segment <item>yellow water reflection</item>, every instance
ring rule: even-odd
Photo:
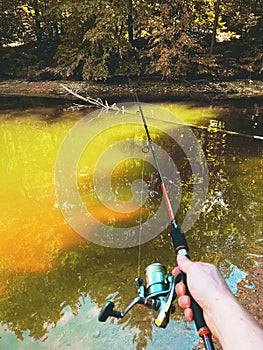
[[[48,116],[55,111],[42,109],[40,116],[38,110],[12,113],[2,116],[0,125],[1,153],[0,157],[1,171],[0,177],[1,199],[0,203],[1,217],[0,233],[1,237],[0,252],[0,272],[21,271],[41,272],[52,268],[57,257],[63,249],[85,241],[79,234],[73,231],[63,216],[55,195],[54,173],[59,150],[64,139],[74,124],[84,116],[81,112],[61,114],[58,122],[54,119],[54,115]],[[106,223],[112,221],[124,226],[129,221],[139,220],[142,213],[132,201],[125,204],[125,211],[121,210],[114,212],[101,204],[94,193],[93,188],[92,176],[98,155],[108,148],[116,141],[130,137],[131,129],[125,126],[118,130],[108,131],[100,137],[100,134],[82,156],[79,163],[79,188],[84,201],[93,217],[99,222]],[[139,162],[136,166],[137,177],[140,177],[141,165]],[[104,163],[102,172],[107,173],[109,162]],[[134,170],[130,174],[126,174],[126,179],[130,177],[134,178]],[[127,199],[122,196],[125,191],[119,194],[124,204]],[[148,211],[144,207],[144,213],[148,215]],[[114,175],[118,179],[118,172]],[[128,197],[130,190],[128,185]],[[142,127],[140,133],[144,132]]]
[[[211,105],[209,106],[200,106],[199,104],[187,103],[171,103],[165,102],[167,103],[160,103],[159,106],[168,111],[172,113],[170,116],[175,115],[183,119],[184,123],[189,124],[198,125],[198,126],[202,125],[207,125],[210,119],[215,119],[219,117],[222,113],[222,108]],[[169,115],[169,113],[165,114],[166,120]],[[172,121],[171,116],[168,121]]]
[[[1,221],[0,232],[1,236],[0,253],[0,271],[18,270],[23,271],[42,271],[50,268],[60,249],[83,241],[66,223],[56,203],[54,188],[54,168],[58,149],[64,137],[75,121],[75,115],[70,121],[70,116],[62,123],[52,123],[46,118],[41,119],[33,113],[26,112],[18,114],[14,114],[10,117],[2,117],[0,127],[1,150],[0,157],[1,170],[0,177],[0,189],[1,195],[0,199]]]

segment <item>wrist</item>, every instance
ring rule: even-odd
[[[231,307],[237,303],[238,303],[236,298],[227,287],[224,287],[217,290],[212,293],[211,292],[211,297],[206,301],[205,302],[203,306],[203,310],[209,313],[214,313],[219,312],[223,309],[224,310]]]
[[[224,349],[233,349],[233,347],[229,346],[229,339],[234,340],[233,332],[237,329],[241,332],[247,333],[247,321],[251,322],[251,318],[248,315],[246,310],[243,307],[238,301],[235,296],[230,293],[221,295],[216,296],[215,298],[213,307],[208,307],[204,309],[204,316],[209,328],[214,336],[219,340],[222,345]]]
[[[229,291],[222,293],[215,293],[211,299],[204,305],[203,310],[205,320],[207,324],[213,335],[221,341],[226,330],[229,326],[228,322],[232,323],[231,322],[231,316],[229,319],[229,313],[235,313],[234,309],[235,310],[241,307],[238,302],[234,295]]]
[[[252,349],[259,350],[263,349],[263,332],[261,327],[231,293],[228,293],[215,296],[213,308],[209,306],[204,309],[204,317],[207,324],[212,333],[220,342],[224,350],[231,350],[235,349],[242,350]]]

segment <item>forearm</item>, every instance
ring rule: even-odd
[[[216,298],[214,303],[213,308],[205,310],[205,316],[213,332],[219,340],[224,350],[249,350],[247,349],[259,350],[263,350],[263,330],[244,308],[239,303],[234,296],[228,296],[227,299],[224,295],[224,298]]]
[[[213,335],[217,337],[221,344],[224,350],[263,350],[263,330],[260,326],[251,316],[239,303],[227,286],[224,280],[215,266],[210,264],[198,262],[191,262],[185,255],[177,255],[177,261],[180,269],[187,274],[188,287],[191,294],[203,310],[204,316],[206,323]],[[185,312],[191,310],[190,301],[189,297],[185,295],[185,285],[183,289],[183,284],[177,284],[176,289],[176,293],[180,296],[178,300],[180,306],[185,309]],[[188,314],[187,319],[193,319]]]

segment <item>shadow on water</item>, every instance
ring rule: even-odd
[[[41,108],[47,107],[49,108],[61,106],[66,106],[73,102],[71,100],[63,98],[40,97],[36,96],[10,96],[6,95],[2,96],[0,94],[0,110],[4,110],[6,109],[11,110],[16,109],[37,108]]]
[[[98,309],[109,299],[113,300],[117,308],[123,310],[137,294],[134,279],[138,274],[143,277],[145,267],[153,262],[162,262],[171,271],[175,261],[173,250],[165,227],[159,235],[139,247],[116,249],[102,246],[86,240],[73,231],[63,217],[57,203],[54,187],[54,172],[58,151],[64,138],[75,123],[84,116],[86,112],[66,112],[46,108],[34,110],[9,112],[0,115],[1,151],[1,194],[0,295],[1,347],[8,349],[103,349],[109,346],[114,350],[125,349],[193,349],[198,342],[194,326],[185,324],[181,312],[178,308],[166,330],[156,329],[151,325],[151,312],[139,306],[123,320],[102,324],[97,321]],[[238,283],[246,278],[246,272],[262,254],[260,244],[262,237],[261,209],[262,205],[262,141],[242,138],[204,129],[192,129],[204,151],[210,177],[208,192],[198,220],[187,234],[192,258],[212,262],[218,265],[233,291],[237,291]],[[162,148],[166,149],[180,173],[181,201],[177,211],[177,220],[181,225],[191,203],[194,181],[186,154],[164,134],[153,133],[153,139]],[[98,218],[102,215],[94,197],[90,181],[93,170],[90,164],[96,164],[96,153],[109,148],[118,155],[119,150],[108,143],[102,144],[100,137],[93,147],[84,151],[78,167],[78,186],[83,202],[88,206],[91,200]],[[186,122],[208,125],[210,119],[223,119],[231,129],[237,124],[227,118],[226,108],[174,104],[166,106]],[[142,163],[133,161],[119,162],[113,174],[112,188],[118,200],[129,201],[132,197],[131,184],[140,178],[142,171]],[[150,210],[158,209],[160,198],[157,175],[152,173],[152,168],[145,166],[145,178],[150,186],[144,189],[147,205]],[[133,135],[134,130],[125,128],[107,134],[108,142],[118,140],[117,135]],[[145,141],[142,130],[137,130],[137,139],[131,148],[139,148]],[[247,119],[242,120],[241,131],[247,130]],[[131,220],[138,225],[139,216],[135,215]],[[178,184],[170,181],[169,192]],[[113,231],[112,216],[108,231]],[[172,204],[176,206],[176,198],[172,198]],[[171,346],[171,335],[175,336]],[[97,230],[92,224],[90,230]],[[108,169],[106,164],[102,174]],[[147,191],[153,195],[147,197]],[[174,129],[174,125],[166,127]]]

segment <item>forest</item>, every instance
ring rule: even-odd
[[[262,66],[263,49],[262,36],[262,16],[263,0],[158,0],[86,0],[82,1],[66,0],[0,0],[0,79],[23,78],[37,80],[73,79],[78,80],[105,80],[118,77],[151,77],[169,80],[184,79],[214,79],[229,80],[238,78],[253,79],[260,79],[263,73]]]

